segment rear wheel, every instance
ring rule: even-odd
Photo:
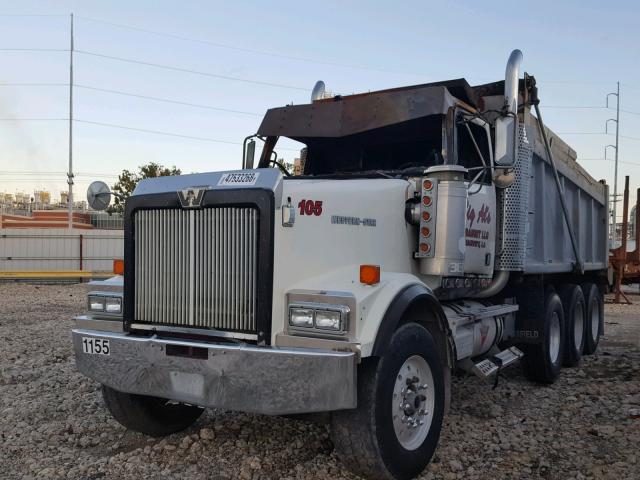
[[[583,291],[586,301],[586,330],[584,350],[584,354],[588,355],[596,352],[599,342],[600,337],[603,332],[604,322],[604,303],[603,298],[597,286],[592,283],[587,283],[582,286]]]
[[[578,365],[580,361],[585,342],[585,332],[586,302],[581,288],[576,285],[570,284],[562,286],[560,290],[560,295],[564,310],[566,329],[565,333],[563,365],[572,367]]]
[[[104,402],[112,415],[118,422],[128,429],[143,433],[150,436],[157,437],[168,435],[183,430],[193,424],[203,412],[204,408],[178,403],[173,403],[161,398],[126,393],[118,391],[103,385],[102,390]]]
[[[563,308],[560,296],[551,289],[548,289],[545,295],[544,317],[540,320],[542,324],[540,329],[541,335],[540,343],[524,346],[523,366],[525,374],[529,379],[542,383],[552,384],[559,374],[562,364],[564,351],[565,321]]]
[[[341,460],[351,471],[370,479],[409,479],[418,475],[428,464],[438,443],[443,417],[445,400],[443,367],[433,338],[426,329],[415,323],[408,323],[399,328],[393,335],[387,352],[379,359],[365,359],[358,372],[358,407],[353,410],[338,411],[332,414],[332,436],[336,450]]]

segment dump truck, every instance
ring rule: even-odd
[[[337,453],[348,469],[367,478],[409,479],[422,472],[434,454],[450,399],[451,374],[455,371],[487,379],[488,389],[501,371],[520,360],[525,375],[534,382],[551,384],[563,368],[577,365],[583,354],[594,353],[603,330],[603,295],[607,279],[608,190],[604,181],[596,181],[577,163],[575,151],[543,124],[535,77],[521,71],[522,53],[516,50],[509,57],[504,80],[476,86],[460,79],[344,96],[327,94],[323,82],[316,83],[310,103],[269,109],[255,135],[246,138],[242,169],[142,180],[126,203],[124,218],[124,272],[119,289],[114,281],[89,293],[87,314],[77,317],[72,336],[78,370],[101,384],[104,401],[112,416],[127,428],[153,436],[167,435],[190,426],[206,407],[271,415],[330,413],[331,434]],[[298,175],[292,175],[277,155],[278,140],[284,138],[303,143]],[[97,210],[109,204],[111,191],[98,181],[88,188],[88,201]]]

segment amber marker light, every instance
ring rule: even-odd
[[[113,273],[119,275],[124,275],[124,261],[121,259],[115,259],[113,262]]]
[[[376,265],[360,265],[360,282],[367,285],[374,285],[380,283],[380,266]]]

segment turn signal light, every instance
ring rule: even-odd
[[[420,251],[424,253],[427,253],[431,250],[431,246],[429,244],[425,243],[421,243],[420,246]]]
[[[426,206],[430,206],[432,202],[432,200],[430,196],[424,196],[423,199],[423,204]]]
[[[423,185],[424,190],[430,191],[433,187],[433,182],[430,180],[424,180]]]
[[[115,259],[113,262],[113,273],[119,275],[124,275],[124,261],[121,259]]]
[[[367,285],[372,285],[376,284],[380,282],[380,266],[376,265],[360,265],[360,282]]]

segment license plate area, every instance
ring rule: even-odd
[[[82,337],[82,347],[83,353],[87,354],[96,355],[110,355],[110,343],[108,339],[102,339],[90,337]]]

